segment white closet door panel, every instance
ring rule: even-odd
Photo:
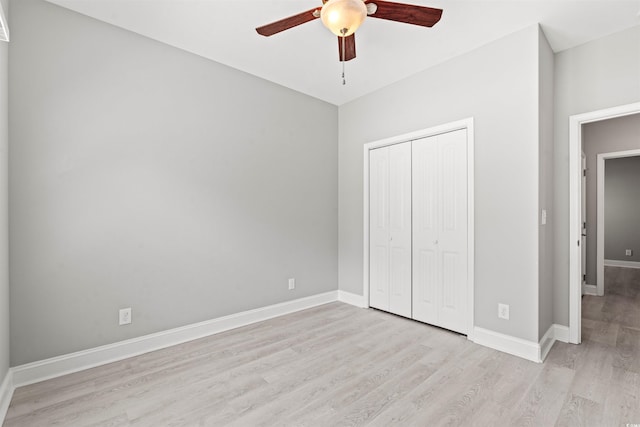
[[[370,252],[370,306],[376,308],[387,311],[389,310],[389,253],[387,245],[372,246]]]
[[[412,173],[413,213],[413,318],[428,323],[463,333],[467,333],[468,316],[467,311],[467,188],[466,129],[413,141]]]
[[[468,334],[466,306],[466,260],[461,257],[459,253],[443,251],[441,258],[441,281],[442,297],[441,304],[438,310],[439,319],[436,325],[455,331],[462,333]]]
[[[411,224],[411,143],[396,144],[389,147],[389,193],[390,203],[389,207],[390,247],[390,280],[389,311],[402,316],[411,317],[411,301],[412,297],[411,280],[411,235],[412,231]]]
[[[413,299],[412,303],[413,311],[413,318],[426,323],[436,324],[438,320],[437,314],[438,286],[437,271],[436,267],[437,263],[437,251],[422,249],[413,253]]]
[[[370,275],[370,306],[389,311],[389,236],[390,232],[389,223],[389,148],[381,148],[370,151],[370,255]]]
[[[439,224],[439,248],[441,255],[441,272],[442,294],[439,310],[439,326],[463,333],[468,333],[467,296],[467,190],[466,129],[439,135],[439,162],[442,166],[441,171]]]
[[[370,306],[463,333],[468,333],[467,279],[467,174],[466,129],[370,151]]]
[[[439,255],[437,249],[437,226],[438,222],[437,195],[438,181],[437,147],[434,137],[413,141],[412,146],[412,168],[413,236],[413,302],[413,317],[418,320],[433,324],[438,323],[437,311],[439,296],[439,282],[437,265]]]

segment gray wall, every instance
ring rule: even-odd
[[[640,25],[629,29],[556,54],[555,63],[555,121],[554,141],[555,159],[554,176],[555,184],[554,207],[555,226],[554,309],[554,323],[568,326],[569,320],[569,116],[632,103],[640,101]]]
[[[539,215],[539,300],[538,339],[541,339],[553,323],[553,268],[554,264],[553,251],[553,240],[555,219],[553,215],[553,190],[554,186],[553,167],[553,93],[554,71],[554,54],[544,34],[540,30],[539,37],[539,134]],[[547,211],[546,225],[541,224],[542,209]]]
[[[597,179],[597,155],[601,153],[624,151],[634,149],[640,149],[640,114],[590,123],[583,125],[583,150],[587,158],[587,178],[586,182],[587,202],[587,283],[595,285],[597,281]]]
[[[640,200],[640,157],[631,157],[627,158],[611,159],[605,161],[605,259],[614,260],[640,262]],[[625,249],[632,249],[634,254],[630,257],[625,255]]]
[[[9,309],[8,233],[8,115],[8,44],[0,41],[0,383],[2,383],[9,368],[10,350],[9,338],[10,334],[9,322],[10,318]],[[8,20],[8,0],[0,0],[1,5]]]
[[[385,138],[469,117],[475,117],[475,321],[477,326],[536,342],[538,338],[538,116],[538,26],[532,26],[344,105],[339,108],[339,289],[362,295],[363,289],[363,144]],[[498,302],[510,304],[511,321],[497,319]]]
[[[10,109],[11,333],[11,363],[16,365],[276,303],[337,289],[337,108],[285,88],[39,0],[22,0],[12,3],[12,21]],[[133,324],[121,328],[117,324],[118,308],[132,306]],[[296,290],[287,290],[287,278],[296,277]]]

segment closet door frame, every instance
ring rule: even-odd
[[[467,296],[468,300],[468,331],[467,338],[473,341],[474,326],[474,224],[474,122],[473,117],[437,126],[364,144],[363,156],[364,160],[363,177],[364,188],[363,193],[363,237],[363,297],[365,306],[369,308],[369,243],[369,219],[370,215],[369,196],[370,187],[369,178],[369,155],[371,150],[387,146],[398,144],[462,129],[466,129],[467,137],[466,145],[467,153],[467,266],[468,278],[467,282],[468,288]]]

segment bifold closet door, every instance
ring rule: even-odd
[[[370,306],[411,318],[412,301],[411,272],[411,143],[403,143],[370,151],[370,273]]]
[[[466,129],[413,141],[412,146],[413,251],[413,275],[412,279],[413,297],[413,318],[431,324],[462,333],[468,333],[467,297],[467,170]]]

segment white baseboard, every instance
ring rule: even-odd
[[[90,349],[31,363],[11,368],[13,386],[17,387],[106,364],[204,337],[298,311],[310,308],[338,300],[338,290],[247,311],[131,339]]]
[[[604,260],[604,265],[606,266],[619,267],[631,268],[640,269],[640,262],[631,261],[611,260]]]
[[[474,338],[472,342],[497,350],[523,358],[538,363],[542,361],[540,357],[540,343],[529,341],[519,338],[478,327],[474,327]]]
[[[559,341],[565,343],[569,343],[569,328],[570,327],[561,325],[555,324],[551,326],[554,328],[554,336],[556,341]]]
[[[0,384],[0,424],[1,426],[4,420],[12,398],[14,387],[12,377],[12,371],[13,370],[9,369],[6,374],[3,380]]]
[[[569,336],[569,328],[561,325],[552,324],[540,341],[540,360],[543,361],[545,360],[555,341],[559,341],[567,343]]]
[[[338,300],[345,303],[361,308],[367,308],[368,306],[367,302],[363,296],[340,290],[338,290]]]
[[[554,325],[551,325],[539,342],[539,358],[542,363],[548,354],[552,347],[555,342],[555,334]]]
[[[596,296],[598,295],[597,291],[597,287],[596,285],[584,284],[582,286],[582,291],[583,295],[589,295]]]
[[[368,307],[367,303],[362,296],[338,290],[243,312],[115,343],[10,368],[0,387],[0,420],[3,420],[15,388],[132,357],[146,353],[280,316],[332,302],[339,301],[359,307]],[[473,333],[473,342],[482,345],[539,363],[543,360],[555,340],[568,342],[569,330],[567,326],[553,325],[539,343],[529,341],[481,328],[475,327]]]
[[[553,324],[547,331],[539,342],[528,341],[520,338],[477,327],[474,328],[474,342],[481,345],[539,363],[543,362],[551,349],[555,341],[568,342],[569,338],[569,328],[561,325]]]

